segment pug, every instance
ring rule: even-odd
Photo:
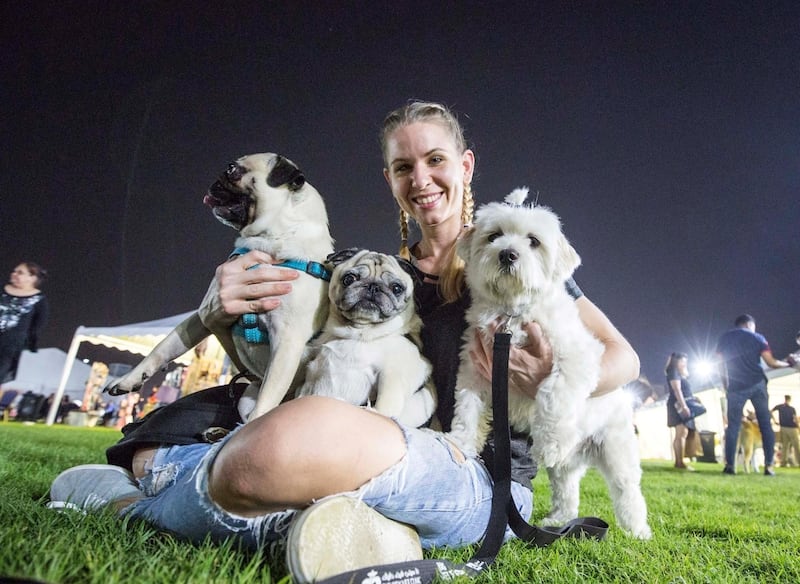
[[[404,425],[419,427],[430,421],[436,408],[436,392],[431,378],[432,364],[420,353],[422,321],[416,312],[414,297],[414,269],[408,262],[382,253],[351,248],[332,255],[327,259],[333,271],[328,293],[330,302],[328,317],[321,335],[312,342],[312,355],[305,372],[305,380],[296,393],[297,397],[316,395],[335,397],[356,405],[369,405],[382,414],[396,418]]]
[[[277,406],[292,391],[307,356],[307,344],[321,329],[327,317],[327,291],[330,272],[323,263],[333,250],[333,240],[329,231],[327,213],[323,199],[296,164],[283,156],[271,152],[244,156],[231,163],[223,174],[212,184],[203,200],[218,220],[239,232],[233,256],[257,249],[266,252],[278,261],[277,265],[297,269],[302,273],[292,284],[292,292],[284,297],[278,308],[263,314],[243,316],[233,327],[213,331],[239,371],[246,372],[251,383],[238,405],[243,420],[251,420]],[[203,323],[200,316],[218,297],[218,285],[214,278],[198,310],[178,326],[134,369],[107,388],[108,394],[117,395],[138,390],[147,379],[212,333]]]

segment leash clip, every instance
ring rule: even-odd
[[[508,335],[512,335],[512,330],[510,325],[512,320],[516,315],[511,314],[509,313],[505,313],[504,316],[505,317],[503,321],[502,320],[498,329],[498,333],[500,333]]]

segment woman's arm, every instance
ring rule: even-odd
[[[686,403],[682,392],[681,383],[681,379],[670,379],[669,382],[670,389],[675,397],[677,409],[680,413],[688,416],[691,413]]]
[[[638,355],[630,344],[602,311],[584,295],[575,301],[578,308],[581,319],[585,325],[606,347],[602,357],[600,377],[597,388],[591,396],[595,397],[608,393],[637,378],[640,372],[640,363]]]
[[[26,348],[32,352],[37,352],[39,343],[40,334],[46,325],[49,318],[49,304],[46,296],[44,294],[34,307],[31,323],[28,333],[26,344]]]

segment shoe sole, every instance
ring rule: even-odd
[[[388,519],[359,500],[343,496],[327,499],[298,514],[291,526],[287,538],[286,558],[288,567],[296,584],[306,584],[348,571],[376,565],[422,559],[422,550],[417,532],[410,526]]]

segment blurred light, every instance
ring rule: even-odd
[[[704,359],[700,358],[695,360],[692,365],[693,372],[698,378],[708,380],[716,373],[716,368],[714,362],[708,359]]]

